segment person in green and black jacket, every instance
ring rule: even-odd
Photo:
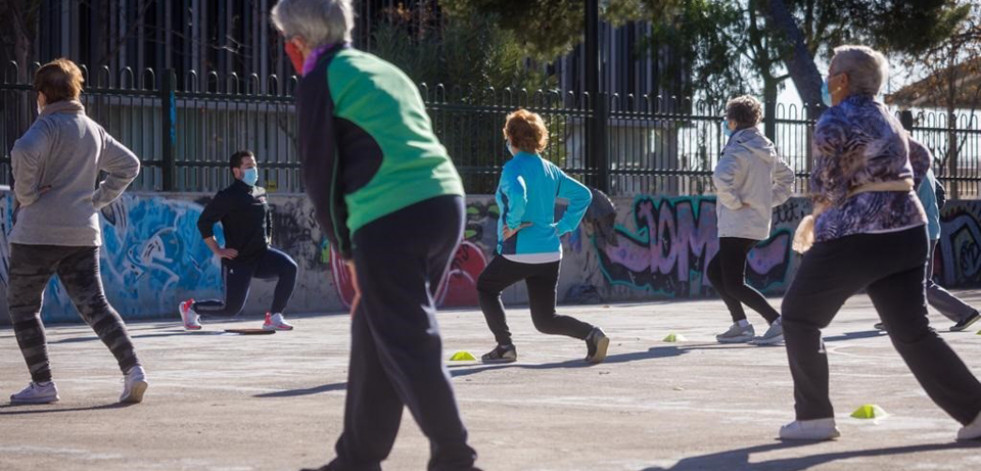
[[[429,470],[472,470],[477,453],[467,445],[467,432],[461,420],[450,379],[443,362],[441,338],[436,320],[435,292],[462,237],[464,225],[464,190],[459,176],[444,147],[435,136],[416,85],[399,69],[377,57],[349,47],[354,18],[351,0],[282,0],[272,9],[272,20],[286,39],[286,50],[302,78],[295,93],[299,128],[298,147],[307,192],[314,205],[317,219],[337,254],[347,262],[357,289],[352,308],[352,341],[344,429],[336,445],[337,457],[322,470],[375,470],[390,451],[400,424],[403,407],[408,407],[433,447]]]

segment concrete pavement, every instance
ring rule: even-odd
[[[783,347],[718,346],[712,336],[728,327],[728,316],[721,301],[686,301],[604,306],[563,306],[559,310],[603,327],[612,339],[609,361],[594,367],[581,362],[586,347],[577,340],[542,335],[533,330],[526,307],[509,310],[520,362],[509,365],[451,364],[457,396],[484,470],[782,470],[977,469],[981,464],[981,443],[957,444],[953,439],[959,425],[930,402],[907,370],[885,336],[871,330],[877,319],[866,296],[855,296],[825,333],[832,369],[832,395],[843,436],[835,442],[787,446],[775,440],[778,427],[793,418],[792,385]],[[11,330],[0,331],[0,470],[292,470],[323,465],[332,455],[332,446],[341,429],[348,355],[348,319],[347,315],[291,317],[298,330],[267,336],[242,336],[216,333],[223,327],[259,326],[260,320],[206,325],[205,331],[186,333],[175,323],[133,323],[129,328],[152,382],[144,404],[128,407],[114,405],[123,385],[111,355],[85,325],[53,326],[48,331],[54,373],[62,401],[48,406],[8,406],[6,397],[26,385],[28,376]],[[478,356],[492,347],[492,339],[478,310],[441,312],[447,359],[453,351],[468,350]],[[428,454],[428,444],[408,413],[385,470],[423,470]],[[981,324],[964,333],[946,333],[950,322],[935,314],[930,319],[977,375],[981,375]],[[865,403],[876,403],[892,415],[875,421],[848,418],[850,411]],[[661,341],[671,331],[688,338],[679,344]],[[981,291],[960,293],[981,306]],[[763,319],[751,314],[758,331],[763,331]]]

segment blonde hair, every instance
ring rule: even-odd
[[[521,108],[507,115],[503,133],[505,138],[509,140],[512,146],[521,151],[531,153],[541,153],[546,148],[549,138],[548,130],[541,116]]]
[[[34,87],[35,91],[43,93],[47,104],[68,100],[77,100],[81,93],[84,80],[82,73],[78,66],[70,60],[63,58],[59,58],[47,63],[38,69],[34,76]]]

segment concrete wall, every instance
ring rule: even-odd
[[[715,197],[641,197],[616,199],[617,213],[615,224],[588,219],[564,241],[564,257],[558,292],[560,302],[577,303],[696,298],[715,295],[704,274],[708,262],[717,251]],[[103,231],[102,274],[109,300],[126,319],[177,319],[176,305],[185,298],[207,299],[221,296],[220,265],[200,239],[196,226],[197,217],[212,195],[190,194],[128,193],[102,212]],[[331,252],[313,217],[313,209],[304,195],[272,193],[269,200],[274,212],[274,245],[293,256],[300,268],[296,292],[290,306],[290,312],[339,312],[345,309],[352,294],[350,281]],[[498,210],[491,196],[468,196],[466,236],[452,263],[450,275],[440,290],[439,301],[443,307],[476,306],[475,279],[493,255]],[[944,236],[938,249],[935,272],[946,286],[964,287],[981,285],[981,201],[950,202],[942,215]],[[810,203],[798,197],[775,209],[772,236],[750,253],[747,272],[750,282],[769,295],[783,293],[791,281],[801,258],[790,250],[792,234],[799,220],[810,211]],[[75,322],[79,317],[56,278],[52,280],[46,293],[42,314],[46,322]],[[12,226],[13,197],[9,192],[0,192],[0,294],[5,299],[8,253],[6,236]],[[255,279],[245,314],[254,317],[269,309],[274,282]],[[527,299],[523,284],[504,292],[505,302],[520,303]],[[0,302],[0,323],[9,323],[5,303]]]

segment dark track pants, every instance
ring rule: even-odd
[[[924,280],[928,244],[925,228],[918,227],[900,232],[877,234],[858,234],[815,244],[804,256],[798,272],[783,301],[782,316],[783,329],[794,386],[797,420],[808,420],[834,417],[834,412],[829,397],[829,366],[820,330],[828,325],[846,300],[861,289],[866,290],[883,322],[894,346],[930,398],[947,413],[962,424],[971,423],[981,410],[981,385],[962,361],[928,324]]]
[[[407,407],[432,445],[428,470],[452,471],[472,469],[477,453],[467,445],[467,432],[461,420],[448,372],[443,362],[441,339],[436,319],[435,295],[463,233],[464,221],[464,204],[462,196],[444,196],[423,201],[376,220],[358,229],[353,236],[353,256],[362,297],[352,319],[352,342],[343,432],[336,445],[337,458],[323,469],[332,470],[381,470],[380,462],[388,456],[399,428],[403,407]]]

